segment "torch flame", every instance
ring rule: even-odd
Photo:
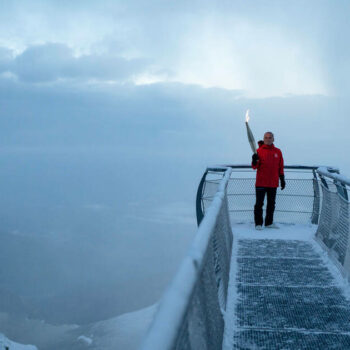
[[[249,113],[250,112],[249,109],[246,111],[246,123],[248,123],[250,118]]]

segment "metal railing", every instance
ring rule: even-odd
[[[231,222],[252,221],[255,194],[254,189],[255,177],[249,165],[228,165],[208,168],[202,177],[197,192],[197,219],[199,226],[197,235],[187,256],[184,260],[175,278],[162,299],[151,327],[142,345],[141,350],[202,349],[221,349],[223,340],[224,324],[231,253],[233,236],[232,238]],[[348,191],[350,187],[350,180],[340,175],[337,168],[310,166],[285,166],[287,187],[282,194],[279,190],[276,201],[276,219],[286,222],[304,222],[318,224],[316,239],[323,246],[345,275],[350,276],[349,204]]]
[[[276,199],[275,222],[286,223],[310,223],[317,224],[318,221],[322,196],[320,185],[321,179],[317,172],[318,166],[310,166],[292,165],[290,166],[285,166],[285,176],[287,184],[286,188],[282,191],[278,188]],[[250,165],[226,165],[233,170],[228,186],[227,191],[231,223],[248,222],[254,222],[255,186],[255,176],[256,172],[252,170]],[[210,167],[205,171],[198,189],[196,206],[198,224],[201,220],[210,205],[223,172],[224,168],[216,167]],[[331,173],[338,173],[339,169],[328,167],[326,169]]]
[[[232,169],[226,168],[221,179],[218,184],[216,193],[212,200],[212,203],[201,223],[194,241],[189,253],[183,262],[175,278],[162,299],[158,311],[148,334],[141,348],[142,350],[201,349],[221,349],[223,337],[224,325],[223,315],[225,311],[232,243],[232,232],[229,217],[227,197],[227,187]]]
[[[316,234],[316,238],[339,268],[343,274],[350,280],[350,242],[349,238],[350,234],[349,227],[350,220],[349,209],[350,204],[348,191],[350,187],[350,179],[338,174],[331,173],[328,169],[322,167],[317,170],[321,180],[321,189],[323,198],[318,228]]]

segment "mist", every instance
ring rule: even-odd
[[[342,174],[350,177],[350,165],[346,150],[350,124],[347,114],[349,90],[348,81],[344,78],[349,70],[347,40],[349,29],[345,16],[349,5],[345,2],[300,2],[284,5],[271,1],[264,7],[259,1],[246,4],[239,2],[180,2],[166,6],[154,1],[143,4],[104,1],[102,6],[85,2],[63,3],[36,1],[29,5],[16,0],[11,5],[0,4],[0,175],[0,331],[15,341],[34,344],[40,349],[85,349],[88,345],[71,341],[98,324],[103,335],[104,321],[157,304],[176,271],[196,234],[195,198],[198,184],[207,166],[218,164],[250,164],[251,156],[244,123],[246,110],[251,110],[250,125],[258,141],[266,131],[274,131],[276,147],[281,148],[286,165],[327,165],[339,167]]]

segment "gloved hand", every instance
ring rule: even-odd
[[[284,190],[285,186],[286,186],[285,177],[284,175],[280,175],[279,178],[280,178],[281,190]]]
[[[252,163],[254,166],[258,164],[257,163],[259,159],[259,157],[257,153],[254,153],[252,157]]]

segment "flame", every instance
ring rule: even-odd
[[[246,112],[246,122],[248,123],[250,119],[249,112],[250,112],[249,108]]]

